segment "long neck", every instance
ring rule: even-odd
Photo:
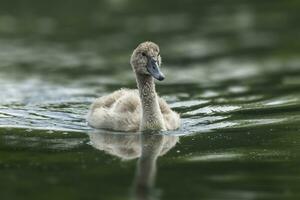
[[[140,130],[161,130],[165,129],[163,118],[159,105],[158,99],[156,94],[154,81],[152,77],[148,75],[143,75],[137,74],[137,83],[141,100],[142,106],[142,120],[140,128]]]

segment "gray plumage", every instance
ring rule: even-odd
[[[159,71],[159,66],[161,63],[161,58],[159,54],[159,48],[154,42],[143,42],[133,52],[130,62],[134,72],[135,72],[138,90],[126,89],[121,89],[110,94],[99,98],[95,100],[90,109],[87,119],[89,125],[95,128],[116,130],[120,131],[157,130],[174,130],[180,127],[180,118],[178,114],[171,109],[165,101],[157,95],[155,87],[153,75],[149,71],[149,59],[155,62]],[[160,80],[162,75],[158,76]]]

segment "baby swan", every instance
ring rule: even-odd
[[[143,42],[133,51],[130,62],[134,72],[135,72],[138,90],[125,89],[121,89],[110,94],[99,98],[92,104],[87,119],[88,123],[92,128],[107,129],[121,131],[168,130],[174,130],[180,127],[180,117],[176,112],[172,111],[166,102],[158,96],[155,89],[154,78],[160,81],[164,80],[164,75],[160,70],[161,58],[158,45],[152,42]]]

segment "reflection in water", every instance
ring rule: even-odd
[[[99,130],[89,133],[90,141],[92,146],[97,149],[118,157],[124,160],[134,159],[139,157],[136,172],[133,191],[134,199],[139,200],[146,200],[155,198],[155,194],[153,191],[156,173],[156,162],[158,157],[166,154],[169,150],[175,146],[179,139],[178,136],[162,135],[157,133],[149,132],[137,133],[131,134],[110,132]]]
[[[135,199],[140,200],[149,199],[153,199],[155,194],[151,192],[154,185],[154,184],[156,173],[156,161],[161,152],[162,152],[164,143],[164,136],[165,138],[167,136],[160,135],[155,135],[145,133],[141,135],[141,141],[142,153],[139,159],[136,174],[134,186],[134,193]],[[172,147],[168,146],[168,150]],[[174,143],[173,147],[176,144]]]

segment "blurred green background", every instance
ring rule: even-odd
[[[298,60],[299,44],[298,36],[299,32],[299,1],[245,1],[228,0],[219,2],[210,0],[195,1],[191,0],[184,1],[145,1],[123,0],[99,1],[95,0],[83,1],[18,1],[14,0],[8,1],[2,0],[1,5],[0,31],[1,41],[1,71],[23,70],[32,73],[47,73],[52,72],[83,75],[97,72],[110,73],[122,70],[129,70],[128,61],[131,52],[141,41],[150,40],[157,42],[161,46],[167,66],[185,68],[191,65],[202,65],[226,59],[233,62],[239,62],[243,65],[244,60],[260,64],[262,69],[268,67],[263,65],[265,61],[270,65],[279,65],[278,62],[288,62],[283,64],[291,65]]]

